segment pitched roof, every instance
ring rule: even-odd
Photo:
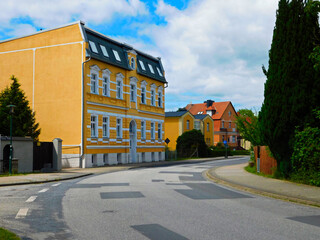
[[[180,117],[187,113],[189,111],[179,111],[175,112],[165,112],[165,117]]]
[[[195,119],[199,119],[202,120],[206,117],[210,115],[207,114],[196,114],[198,115],[194,115]]]
[[[213,102],[211,106],[207,107],[207,103],[192,104],[188,104],[186,107],[186,108],[192,115],[196,115],[200,113],[203,114],[208,114],[207,111],[208,110],[215,110],[216,112],[212,115],[212,119],[214,120],[218,120],[221,119],[224,112],[229,104],[233,104],[229,101],[225,101],[227,102]]]

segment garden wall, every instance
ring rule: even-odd
[[[258,147],[260,148],[260,172],[264,173],[265,174],[271,175],[276,171],[277,167],[277,163],[276,159],[275,159],[269,155],[269,151],[266,146],[255,146],[254,149],[255,158],[255,162],[257,163],[258,153]]]

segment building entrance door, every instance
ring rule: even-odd
[[[136,127],[136,123],[133,119],[130,123],[129,129],[130,137],[130,162],[135,163],[136,161],[136,155],[137,139]]]

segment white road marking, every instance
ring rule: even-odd
[[[27,202],[30,203],[28,202],[33,202],[37,197],[38,196],[33,196],[29,197],[26,201]]]
[[[43,193],[49,190],[49,188],[45,188],[39,191],[37,192],[39,193]]]
[[[15,218],[17,219],[26,217],[27,213],[29,209],[27,208],[21,208],[18,212]]]
[[[57,183],[55,184],[51,185],[54,187],[61,185],[60,184],[62,183]]]

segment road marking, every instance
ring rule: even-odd
[[[21,208],[18,212],[15,218],[17,219],[26,217],[27,213],[29,209],[27,208]]]
[[[60,184],[62,183],[57,183],[55,184],[51,185],[54,187],[61,185]]]
[[[29,197],[26,201],[27,202],[30,203],[28,202],[33,202],[37,197],[38,196],[33,196]]]
[[[49,188],[44,188],[46,189],[43,189],[37,192],[39,193],[43,193],[49,190]]]

